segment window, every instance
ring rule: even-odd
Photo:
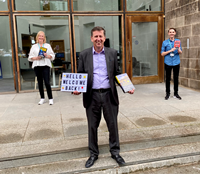
[[[157,40],[158,40],[157,33],[157,29],[158,25],[157,22],[136,22],[132,23],[132,37],[133,35],[132,44],[132,61],[133,75],[134,77],[139,76],[151,76],[158,75],[158,54],[157,56],[158,51]]]
[[[74,21],[75,27],[75,33],[76,53],[76,57],[78,60],[79,53],[83,50],[87,48],[92,47],[91,36],[91,32],[92,28],[96,26],[100,26],[104,28],[106,31],[106,40],[104,44],[104,46],[113,48],[118,51],[118,59],[120,70],[122,70],[122,52],[121,33],[121,16],[77,16]]]
[[[0,46],[0,83],[1,89],[0,87],[0,92],[13,91],[15,90],[14,86],[13,71],[12,56],[11,43],[10,36],[9,17],[7,16],[0,16],[0,24],[1,22],[0,29],[0,41],[1,39]]]
[[[26,90],[35,89],[35,74],[32,68],[32,62],[29,62],[28,59],[29,53],[32,45],[36,43],[35,39],[38,32],[40,31],[44,31],[47,41],[51,46],[56,56],[55,60],[51,63],[55,64],[59,61],[61,63],[59,69],[54,69],[52,72],[56,73],[52,77],[51,82],[54,87],[57,86],[58,88],[58,78],[62,71],[71,72],[71,56],[70,52],[69,29],[69,16],[16,16],[17,25],[17,29],[18,33],[17,32],[18,42],[18,56],[20,68],[21,82],[21,90]]]
[[[0,11],[8,11],[8,5],[7,0],[0,0]]]
[[[73,10],[76,11],[119,11],[120,9],[120,4],[121,6],[120,2],[122,1],[116,0],[73,0]]]
[[[126,0],[127,6],[127,11],[161,11],[161,0]]]
[[[15,10],[20,11],[68,11],[68,1],[66,0],[56,0],[52,1],[46,0],[15,0]]]

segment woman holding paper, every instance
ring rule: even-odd
[[[50,45],[51,44],[46,43],[46,37],[44,32],[43,31],[39,31],[37,34],[36,39],[36,44],[32,45],[29,55],[28,60],[32,62],[33,62],[32,67],[34,70],[37,78],[40,95],[41,98],[38,104],[41,105],[45,102],[44,91],[43,84],[43,80],[44,82],[46,87],[47,93],[49,100],[49,105],[53,105],[53,99],[51,87],[50,82],[50,68],[52,68],[51,60],[52,62],[55,58],[55,55]]]
[[[174,91],[174,98],[181,100],[181,98],[178,93],[178,82],[180,66],[180,59],[179,54],[183,53],[182,52],[181,44],[179,39],[175,39],[176,31],[176,29],[174,28],[169,28],[168,33],[169,39],[163,41],[161,51],[161,55],[164,56],[165,69],[166,75],[166,93],[165,100],[168,100],[170,97],[170,88],[171,72],[173,68]]]

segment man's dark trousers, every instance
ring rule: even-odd
[[[92,93],[91,103],[87,109],[86,107],[87,118],[88,122],[89,142],[89,147],[90,155],[94,155],[97,156],[99,155],[98,142],[98,136],[97,131],[100,123],[102,110],[103,110],[103,114],[109,131],[109,137],[110,153],[114,155],[119,154],[120,148],[119,143],[118,126],[117,121],[118,109],[118,105],[114,104],[112,100],[111,90],[103,91],[105,92],[100,92],[93,90]]]

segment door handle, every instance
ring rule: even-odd
[[[129,46],[128,53],[128,63],[132,62],[131,61],[130,54],[130,41],[128,41],[128,48]]]

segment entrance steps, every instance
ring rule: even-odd
[[[107,144],[99,146],[100,153],[99,158],[91,168],[85,168],[85,163],[89,156],[87,147],[76,148],[72,148],[67,150],[53,151],[48,152],[31,154],[18,156],[6,157],[0,158],[0,174],[8,173],[12,174],[61,174],[84,173],[104,173],[108,174],[121,173],[127,173],[162,167],[171,166],[177,164],[183,164],[196,162],[200,161],[200,134],[194,135],[181,137],[181,136],[168,137],[157,139],[129,142],[121,143],[121,156],[126,160],[126,166],[119,167],[115,161],[110,157],[109,148]]]

